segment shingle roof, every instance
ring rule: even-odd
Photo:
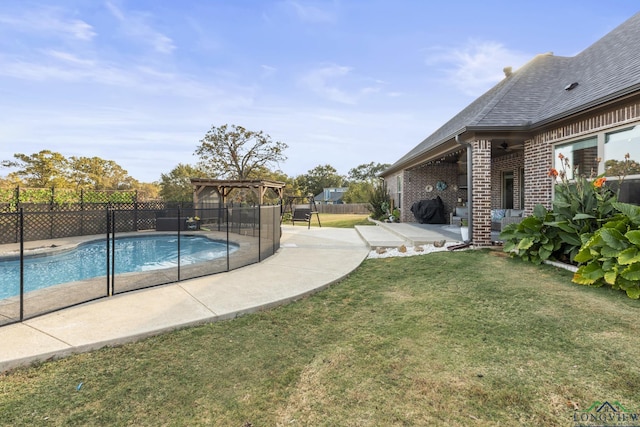
[[[451,139],[464,130],[528,130],[543,124],[578,112],[603,102],[640,90],[640,13],[638,13],[579,54],[574,57],[559,57],[548,54],[539,55],[477,99],[392,165],[387,171],[397,170],[408,162]],[[564,87],[576,81],[579,85],[568,92]]]

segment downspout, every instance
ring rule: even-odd
[[[456,142],[461,145],[466,146],[467,162],[467,204],[469,215],[468,221],[470,244],[473,240],[473,217],[472,213],[473,209],[472,195],[473,197],[472,172],[473,168],[472,161],[472,145],[468,143],[461,140],[460,139],[458,134],[456,134],[455,139]]]

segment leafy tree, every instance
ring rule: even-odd
[[[180,163],[167,174],[161,174],[160,184],[160,195],[165,201],[184,202],[188,202],[193,200],[193,189],[190,178],[200,178],[206,176],[206,172],[199,167]]]
[[[66,188],[100,190],[122,190],[131,189],[139,183],[133,178],[121,167],[116,162],[96,157],[72,157],[68,159],[60,153],[47,150],[29,155],[19,153],[14,155],[14,160],[6,160],[1,163],[4,167],[16,169],[7,176],[6,181],[19,185],[34,188],[45,188],[54,187],[60,189]]]
[[[342,176],[338,174],[336,169],[329,165],[319,165],[310,170],[305,174],[298,176],[296,180],[299,188],[300,188],[304,195],[311,194],[315,196],[323,191],[324,188],[338,187],[342,187],[345,180]]]
[[[365,203],[369,201],[370,195],[374,190],[380,174],[390,166],[389,164],[383,164],[371,162],[367,164],[362,164],[350,170],[348,174],[348,177],[350,181],[348,189],[343,198],[344,203]]]
[[[29,187],[39,188],[50,187],[57,187],[64,188],[70,186],[66,175],[69,166],[69,162],[62,154],[48,150],[44,150],[30,155],[20,153],[14,154],[14,160],[6,160],[2,161],[2,166],[12,168],[19,169],[7,175],[9,180],[20,182]]]
[[[136,180],[129,176],[127,171],[112,160],[106,160],[99,157],[70,157],[70,166],[69,179],[75,184],[77,188],[88,188],[96,190],[121,190],[134,188]]]
[[[366,182],[351,182],[348,187],[348,190],[344,194],[342,200],[346,203],[369,203],[370,195],[374,188],[373,184]]]
[[[605,162],[605,175],[611,177],[618,176],[618,177],[622,176],[640,174],[640,164],[634,160],[625,159],[621,161],[612,159]]]
[[[278,181],[285,183],[284,192],[284,197],[294,197],[303,195],[298,188],[298,184],[295,178],[290,177],[280,170],[275,171],[271,171],[265,167],[258,167],[249,179]],[[277,202],[275,197],[268,197],[265,201],[265,203],[275,203]]]
[[[137,190],[137,201],[143,201],[156,200],[160,198],[160,186],[157,182],[149,183],[144,183],[136,182],[132,189]]]
[[[256,132],[248,130],[240,126],[232,125],[225,125],[218,127],[212,126],[200,143],[195,152],[200,158],[199,166],[211,176],[223,179],[250,179],[259,168],[273,166],[286,159],[283,153],[288,146],[284,143],[277,141],[272,141],[270,136],[260,131]]]
[[[368,182],[372,183],[376,181],[378,177],[382,172],[391,166],[388,164],[383,164],[371,162],[367,164],[362,164],[356,167],[349,170],[348,177],[349,181],[364,182]]]

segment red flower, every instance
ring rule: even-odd
[[[558,176],[558,172],[555,168],[551,168],[548,174],[548,176],[555,178]]]

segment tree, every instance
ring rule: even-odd
[[[343,197],[343,201],[346,203],[364,203],[368,202],[378,180],[380,173],[387,169],[391,165],[372,162],[368,164],[363,164],[351,169],[349,172],[348,177],[351,182],[347,191]]]
[[[156,200],[160,198],[160,185],[156,182],[150,183],[146,183],[136,182],[132,188],[137,192],[137,201],[142,202],[152,200]]]
[[[206,173],[200,167],[180,163],[167,174],[161,174],[160,185],[160,195],[165,201],[182,202],[189,202],[193,200],[193,189],[190,178],[198,178],[205,177]]]
[[[368,164],[362,164],[356,167],[349,170],[348,177],[350,181],[362,182],[366,181],[371,183],[376,181],[378,177],[382,172],[391,166],[388,164],[382,164],[372,162]]]
[[[280,170],[275,171],[271,171],[265,167],[256,168],[249,179],[278,181],[285,183],[284,192],[284,198],[301,196],[301,193],[298,187],[298,184],[295,178],[290,177]],[[276,203],[276,198],[271,195],[271,197],[267,196],[265,203]]]
[[[195,152],[200,158],[199,166],[211,176],[223,179],[250,179],[258,168],[276,166],[287,158],[283,153],[288,146],[284,143],[277,141],[272,141],[270,136],[261,132],[250,131],[240,126],[232,125],[225,125],[218,127],[212,126],[200,143]]]
[[[634,160],[625,160],[621,161],[612,159],[605,162],[605,175],[612,177],[616,176],[620,177],[624,176],[637,174],[640,173],[640,164]]]
[[[344,203],[369,203],[370,195],[373,190],[373,185],[368,182],[351,182],[348,187],[348,190],[344,194],[342,198]]]
[[[70,187],[67,175],[69,162],[62,154],[48,150],[41,150],[43,151],[29,155],[18,153],[13,155],[15,160],[6,160],[2,161],[2,166],[10,168],[16,168],[19,169],[7,175],[9,180],[18,181],[29,187],[39,188],[52,187],[56,187],[61,188]]]
[[[128,172],[112,160],[106,160],[99,157],[72,157],[70,159],[70,166],[69,179],[74,183],[77,188],[87,188],[97,190],[119,190],[130,189],[134,187],[137,181],[128,175]]]
[[[298,176],[296,179],[298,186],[305,195],[311,194],[315,196],[323,191],[324,188],[341,187],[344,181],[344,177],[338,175],[336,169],[329,165],[319,165],[310,170],[305,174]]]

